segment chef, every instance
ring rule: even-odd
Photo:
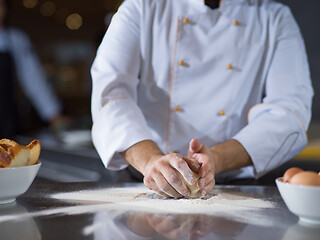
[[[31,101],[39,114],[44,121],[50,122],[51,126],[53,126],[59,122],[62,123],[67,119],[60,114],[61,110],[61,106],[49,85],[39,62],[34,52],[33,52],[31,44],[27,36],[19,30],[7,27],[6,23],[8,14],[9,0],[0,0],[0,81],[1,85],[0,90],[0,110],[1,114],[0,123],[1,128],[0,133],[0,138],[6,138],[13,137],[17,130],[16,125],[17,120],[15,114],[16,102],[14,96],[14,88],[16,87],[13,80],[15,75],[16,75],[22,88],[27,96]]]
[[[313,92],[304,44],[300,31],[288,7],[280,3],[266,0],[229,0],[205,2],[201,0],[126,0],[115,15],[107,32],[99,48],[91,70],[93,80],[92,103],[93,126],[92,131],[93,142],[105,166],[110,169],[119,170],[131,165],[143,174],[145,185],[162,195],[170,197],[187,197],[191,194],[187,185],[197,185],[202,196],[207,195],[214,187],[216,179],[258,178],[298,154],[307,144],[307,131],[311,116],[311,105]],[[192,172],[197,172],[200,178],[196,176]]]

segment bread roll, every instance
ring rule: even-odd
[[[36,164],[39,158],[40,153],[41,149],[41,145],[39,141],[37,140],[33,140],[27,147],[30,151],[30,157],[28,162],[27,165],[32,165]]]
[[[14,141],[7,139],[1,139],[0,142],[0,168],[18,167],[36,164],[38,160],[40,154],[41,146],[40,142],[37,140],[32,141],[28,146],[26,146],[20,145]]]

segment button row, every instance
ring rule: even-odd
[[[183,18],[182,21],[184,24],[188,24],[189,23],[189,19],[187,18]],[[220,116],[222,116],[226,115],[226,112],[223,110],[222,109],[219,113]],[[184,66],[185,64],[186,63],[182,60],[181,60],[177,63],[181,66]],[[181,110],[180,106],[175,106],[174,109],[174,111],[179,111]],[[239,22],[236,20],[234,20],[233,23],[233,25],[237,25],[235,26],[239,25]],[[231,69],[234,67],[230,64],[228,64],[227,67],[227,69]]]

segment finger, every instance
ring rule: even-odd
[[[199,162],[194,159],[191,159],[187,157],[182,157],[185,162],[186,160],[186,162],[191,170],[197,173],[199,172],[201,166]]]
[[[182,196],[189,197],[191,193],[189,189],[185,184],[181,178],[179,173],[173,169],[171,168],[165,168],[162,173],[164,177],[171,186]]]
[[[182,156],[178,155],[179,154],[174,154],[174,155],[171,161],[170,160],[170,165],[178,171],[190,185],[193,185],[197,180],[195,177],[193,172],[189,167],[185,160],[183,160]]]
[[[145,186],[149,188],[149,189],[154,191],[160,195],[167,198],[171,198],[172,197],[167,194],[163,192],[162,192],[153,179],[149,180],[145,180],[147,179],[145,177],[144,182]]]
[[[210,160],[208,156],[204,154],[195,153],[194,155],[193,153],[193,158],[197,160],[201,165],[200,169],[199,169],[198,173],[200,177],[204,177],[210,170],[211,166],[210,165]]]
[[[213,175],[212,171],[209,171],[205,176],[200,178],[198,181],[198,188],[201,190],[207,185],[214,179],[214,173]]]
[[[184,196],[182,195],[173,188],[168,182],[165,177],[161,174],[158,175],[154,177],[154,179],[155,182],[161,192],[174,198],[180,198]]]
[[[207,196],[213,189],[215,185],[215,181],[214,179],[200,191],[200,195],[203,197]]]
[[[188,155],[190,152],[191,156],[195,153],[201,152],[200,151],[202,147],[202,144],[199,143],[201,142],[197,139],[195,138],[191,140],[189,144],[189,148]]]

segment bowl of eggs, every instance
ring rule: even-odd
[[[12,202],[19,196],[27,191],[30,186],[35,178],[40,168],[41,164],[38,160],[40,153],[41,146],[39,141],[35,140],[30,143],[29,145],[25,146],[19,144],[14,141],[7,139],[1,139],[0,142],[0,204],[4,204]]]
[[[313,224],[320,225],[320,173],[315,172],[311,171],[305,171],[299,168],[290,168],[285,172],[283,176],[276,179],[276,184],[281,195],[285,203],[290,211],[299,217],[300,222],[308,224]]]

